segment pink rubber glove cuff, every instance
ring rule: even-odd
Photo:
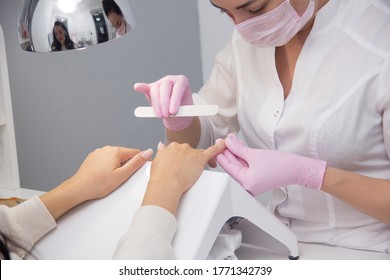
[[[167,118],[164,118],[163,121],[165,127],[170,130],[175,131],[180,131],[185,129],[189,127],[191,124],[193,120],[193,117],[171,117]]]

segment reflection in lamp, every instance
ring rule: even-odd
[[[105,18],[101,0],[23,0],[23,2],[19,16],[18,32],[20,45],[23,50],[34,52],[51,52],[51,44],[53,40],[53,28],[54,22],[58,20],[64,23],[70,32],[69,36],[76,44],[79,49],[109,41],[117,38],[109,21]],[[109,0],[115,1],[123,13],[124,17],[131,27],[132,30],[136,24],[128,0]]]

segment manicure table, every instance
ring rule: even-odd
[[[176,258],[188,260],[195,259],[206,259],[223,225],[232,217],[239,217],[245,219],[252,227],[249,233],[242,231],[243,243],[247,236],[259,235],[266,236],[265,243],[272,239],[277,247],[282,249],[285,259],[295,259],[299,258],[298,243],[296,237],[288,228],[275,217],[259,202],[248,193],[233,179],[228,174],[205,170],[194,186],[183,195],[177,213],[177,230],[172,244]],[[31,258],[44,259],[111,259],[118,241],[122,235],[126,233],[131,223],[132,217],[141,204],[146,188],[149,176],[150,164],[149,162],[119,188],[105,198],[85,203],[73,209],[58,220],[58,226],[36,244],[31,253]]]

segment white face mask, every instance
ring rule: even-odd
[[[299,16],[293,6],[291,5],[289,0],[286,1],[271,11],[261,15],[252,18],[235,25],[235,27],[245,41],[257,47],[274,47],[281,46],[285,44],[302,29],[302,28],[310,19],[314,13],[314,0],[310,0],[308,7],[302,16]]]

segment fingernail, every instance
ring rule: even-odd
[[[159,150],[164,147],[165,147],[165,143],[164,145],[161,141],[158,143],[157,149]]]
[[[148,160],[149,160],[153,153],[153,150],[150,148],[146,150],[142,152],[141,153],[140,155],[143,159]]]
[[[218,144],[224,141],[222,138],[219,138],[215,140],[215,144]]]

